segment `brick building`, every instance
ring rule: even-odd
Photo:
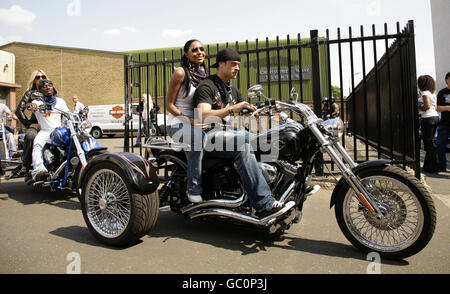
[[[17,105],[27,88],[31,73],[36,69],[42,69],[53,82],[58,92],[58,96],[64,99],[71,110],[73,106],[72,96],[77,95],[82,103],[86,105],[95,105],[119,103],[123,103],[124,99],[124,57],[126,54],[122,53],[83,49],[36,44],[18,42],[15,42],[0,46],[0,50],[9,52],[15,54],[15,83],[22,85],[17,90]]]

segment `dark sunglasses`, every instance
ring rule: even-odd
[[[191,50],[192,53],[194,53],[198,51],[199,50],[203,52],[205,52],[205,48],[202,46],[198,47],[193,47]]]
[[[48,78],[44,75],[40,75],[42,76],[37,76],[36,75],[35,80],[38,80],[43,79],[44,80]]]

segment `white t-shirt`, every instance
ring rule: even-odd
[[[11,112],[9,108],[4,104],[0,103],[0,120],[2,119],[5,114],[6,116],[6,114]]]
[[[437,116],[439,116],[438,112],[436,110],[437,99],[435,94],[433,94],[429,91],[424,91],[421,96],[418,100],[418,101],[423,103],[423,96],[428,96],[430,99],[430,108],[426,111],[419,111],[420,115],[421,113],[422,118],[427,118]]]
[[[74,104],[74,113],[78,113],[85,108],[84,103],[83,105],[80,101],[76,101],[78,102]]]
[[[39,111],[34,111],[34,113],[37,119],[40,126],[41,130],[46,131],[50,131],[61,126],[62,124],[61,114],[55,110],[53,109],[50,113],[49,117],[46,117],[46,114]],[[69,112],[69,110],[64,100],[60,98],[57,97],[56,100],[57,100],[56,104],[54,108],[57,108],[64,111]],[[32,102],[39,106],[45,103],[39,100],[36,100]]]

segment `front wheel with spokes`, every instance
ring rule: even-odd
[[[384,217],[379,218],[368,210],[366,206],[362,204],[352,188],[347,184],[339,190],[335,208],[336,218],[343,233],[352,244],[364,252],[378,252],[382,257],[390,259],[402,259],[415,254],[424,248],[430,240],[434,232],[436,224],[436,213],[431,195],[417,179],[400,168],[392,166],[372,167],[359,171],[358,175]]]
[[[103,243],[110,245],[119,246],[126,245],[135,242],[149,231],[154,225],[158,216],[159,202],[159,198],[155,192],[150,194],[137,194],[126,179],[123,171],[112,163],[106,162],[97,165],[87,172],[82,188],[81,203],[84,218],[91,233],[99,240]]]

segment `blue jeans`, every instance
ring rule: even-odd
[[[14,128],[5,125],[5,132],[6,138],[3,138],[0,136],[1,139],[6,141],[7,148],[9,152],[9,156],[12,156],[17,150],[17,148],[14,137]],[[3,142],[2,143],[3,145]],[[6,153],[6,150],[5,151]]]
[[[437,129],[436,149],[437,153],[438,165],[439,170],[444,171],[446,170],[447,161],[446,158],[446,151],[448,140],[448,138],[450,134],[450,127],[442,125],[439,125]]]
[[[142,124],[140,129],[138,126],[138,133],[136,137],[136,145],[140,145],[141,144],[141,140],[142,132],[144,135],[146,140],[149,136],[147,132],[147,129],[148,125],[147,121],[143,120],[142,119]]]
[[[275,200],[272,196],[271,190],[265,179],[254,154],[249,140],[248,132],[234,130],[218,131],[212,130],[207,135],[207,141],[205,148],[208,156],[233,160],[242,183],[248,195],[250,203],[257,213],[260,213],[271,209],[272,205]]]
[[[204,151],[204,145],[206,134],[201,129],[186,123],[182,124],[167,125],[167,131],[174,141],[181,143],[190,144],[190,149],[184,151],[187,151],[187,193],[190,195],[201,195],[203,191],[202,186],[202,162]]]

